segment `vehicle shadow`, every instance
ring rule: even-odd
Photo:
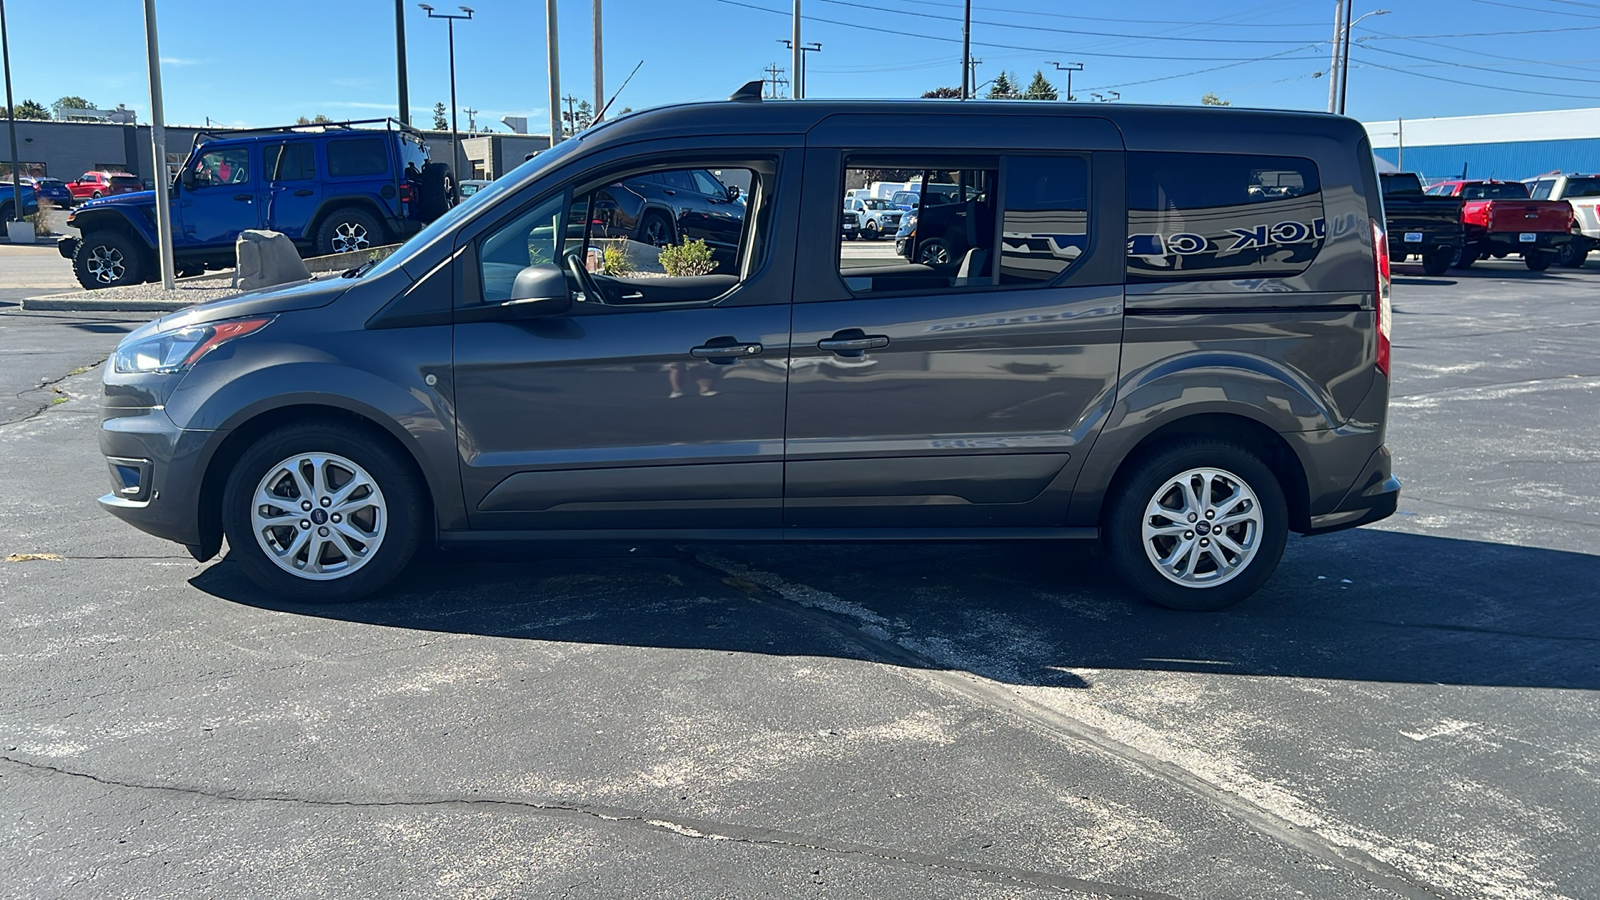
[[[1600,557],[1545,549],[1363,529],[1319,538],[1294,538],[1277,574],[1259,593],[1234,609],[1213,613],[1176,613],[1128,596],[1088,544],[1042,542],[940,545],[743,545],[664,547],[543,547],[483,558],[434,555],[411,566],[385,596],[362,603],[318,607],[269,598],[225,560],[192,578],[194,587],[226,600],[283,612],[398,628],[537,641],[848,658],[966,671],[1010,684],[1084,687],[1074,669],[1132,669],[1410,683],[1600,689]]]

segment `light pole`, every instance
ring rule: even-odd
[[[804,99],[806,95],[806,66],[805,53],[819,52],[823,49],[819,41],[811,44],[801,45],[800,52],[793,54],[800,60],[799,69],[794,78],[792,94],[794,99]],[[791,41],[786,39],[779,39],[780,43],[790,46]]]
[[[791,60],[792,86],[791,95],[793,99],[802,99],[804,95],[803,62],[804,50],[802,39],[802,23],[801,0],[794,0],[793,6],[791,39],[787,43],[791,50]]]
[[[404,0],[395,0],[396,39],[397,51],[397,72],[399,120],[402,124],[409,125],[410,121],[406,53],[406,45],[403,8]]]
[[[550,147],[553,148],[563,139],[560,108],[561,101],[559,61],[559,34],[557,14],[557,0],[546,0],[547,38],[547,72],[549,95],[549,107]]]
[[[961,100],[970,99],[977,89],[970,86],[976,75],[970,74],[972,66],[970,48],[971,0],[965,0],[962,36],[962,85]]]
[[[169,197],[170,175],[167,169],[163,95],[160,77],[160,62],[154,0],[144,0],[145,23],[151,99],[151,125],[153,166],[159,256],[164,290],[171,291],[175,289],[175,262],[173,248],[171,209]]]
[[[12,214],[15,221],[23,221],[23,208],[16,137],[15,118],[16,112],[12,92],[9,62],[9,48],[5,22],[4,0],[0,0],[0,57],[3,57],[4,75],[9,132],[11,177],[13,197],[13,207]]]
[[[1350,32],[1353,27],[1366,18],[1374,16],[1388,14],[1388,10],[1376,10],[1347,23],[1343,29],[1343,35],[1341,43],[1341,57],[1338,107],[1337,111],[1339,115],[1345,115],[1349,62],[1349,52],[1351,40]],[[1350,0],[1345,9],[1345,18],[1349,20],[1354,2]]]
[[[601,118],[600,114],[605,103],[605,95],[603,82],[602,21],[602,0],[592,0],[593,26],[593,56],[595,109],[594,124],[598,124]]]
[[[1072,62],[1064,65],[1058,62],[1052,61],[1046,61],[1054,66],[1057,71],[1064,71],[1067,73],[1066,92],[1066,100],[1070,102],[1075,100],[1071,87],[1072,79],[1072,73],[1076,71],[1083,71],[1085,65],[1080,62]]]
[[[447,21],[449,48],[452,153],[453,169],[453,180],[458,183],[462,176],[456,101],[456,80],[454,58],[453,27],[454,20],[471,20],[475,12],[471,8],[463,6],[458,7],[464,15],[437,13],[433,7],[425,3],[419,3],[419,7],[425,10],[429,18],[443,19]]]

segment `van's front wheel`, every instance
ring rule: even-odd
[[[342,602],[360,599],[386,586],[409,561],[419,541],[425,513],[422,491],[407,459],[386,442],[342,423],[310,422],[276,429],[253,443],[231,471],[223,496],[223,523],[230,547],[229,558],[237,561],[251,580],[283,598],[304,602]]]
[[[1119,484],[1102,535],[1115,567],[1131,586],[1158,605],[1181,610],[1214,610],[1233,605],[1257,590],[1275,570],[1287,541],[1287,509],[1281,487],[1271,470],[1247,449],[1224,441],[1200,438],[1177,443],[1140,460]]]

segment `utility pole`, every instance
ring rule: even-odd
[[[405,31],[403,5],[405,0],[395,0],[398,99],[399,109],[399,121],[406,126],[410,124]]]
[[[563,139],[560,112],[561,95],[559,80],[558,32],[557,19],[557,0],[546,0],[547,28],[547,58],[549,89],[550,144],[552,148]]]
[[[765,81],[771,84],[770,94],[764,99],[780,99],[779,86],[782,85],[786,86],[790,83],[788,79],[780,78],[787,70],[776,66],[776,63],[772,63],[764,70],[769,77]]]
[[[974,89],[971,84],[975,79],[975,75],[972,70],[974,64],[971,58],[970,49],[971,0],[965,0],[962,34],[962,75],[961,100],[971,99]]]
[[[964,96],[963,99],[970,99],[976,97],[977,91],[981,89],[983,85],[978,83],[976,77],[976,67],[983,64],[983,60],[979,58],[969,58],[967,61],[970,74],[970,90],[966,93],[970,96]]]
[[[1338,115],[1344,115],[1345,111],[1348,80],[1349,54],[1350,50],[1353,5],[1355,0],[1346,0],[1344,12],[1344,23],[1341,47],[1340,75],[1338,109]]]
[[[792,34],[789,43],[791,50],[791,64],[790,71],[794,73],[791,94],[794,99],[804,99],[804,71],[802,35],[801,0],[793,0]]]
[[[475,115],[478,110],[469,107],[463,109],[469,116],[469,133],[473,133],[476,131],[475,126]]]
[[[144,0],[145,24],[151,98],[151,124],[153,159],[159,256],[164,290],[175,290],[175,266],[173,250],[169,176],[167,169],[163,98],[160,76],[160,64],[154,0]],[[9,75],[7,79],[9,95]]]
[[[1332,43],[1332,55],[1328,71],[1329,81],[1328,113],[1337,112],[1339,91],[1339,74],[1342,40],[1346,33],[1344,23],[1346,0],[1336,0],[1335,25]]]
[[[1397,169],[1404,171],[1403,162],[1404,139],[1403,138],[1403,119],[1397,118]]]
[[[568,111],[567,118],[573,134],[576,135],[579,129],[575,114],[575,105],[577,98],[569,94],[561,100],[567,104]]]
[[[1081,71],[1085,68],[1083,62],[1072,62],[1065,65],[1054,61],[1048,61],[1054,66],[1057,71],[1065,71],[1067,74],[1066,89],[1066,99],[1069,103],[1075,100],[1072,90],[1072,74],[1076,71]]]
[[[793,80],[791,95],[796,99],[803,99],[806,95],[806,64],[805,53],[819,52],[823,49],[819,42],[815,42],[809,45],[805,45],[800,48],[802,52],[795,55],[800,59],[800,67]],[[790,40],[779,39],[779,42],[789,46]]]
[[[599,124],[606,99],[603,83],[602,20],[602,0],[592,0],[593,20],[593,58],[595,109],[593,124]]]
[[[21,191],[15,120],[16,112],[12,92],[9,62],[9,46],[5,20],[4,0],[0,0],[0,52],[3,56],[4,77],[6,98],[6,106],[10,139],[10,169],[13,198],[12,214],[16,222],[22,222],[24,210]]]

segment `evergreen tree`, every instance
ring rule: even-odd
[[[443,102],[437,102],[433,109],[434,130],[443,131],[449,129],[449,124],[446,107]]]
[[[1008,99],[1015,98],[1017,93],[1013,80],[1003,69],[992,83],[986,97],[990,99]]]
[[[923,93],[922,98],[947,99],[960,99],[961,95],[960,89],[955,87],[939,87]]]
[[[33,100],[25,100],[16,105],[10,116],[18,120],[49,120],[51,117],[49,112],[44,106]],[[0,111],[4,111],[4,107],[0,107]]]
[[[1201,99],[1201,104],[1208,106],[1230,106],[1232,102],[1219,98],[1216,94],[1207,92]]]
[[[1058,91],[1044,76],[1042,70],[1037,70],[1032,80],[1024,94],[1024,99],[1037,100],[1049,100],[1053,101],[1059,99]]]

